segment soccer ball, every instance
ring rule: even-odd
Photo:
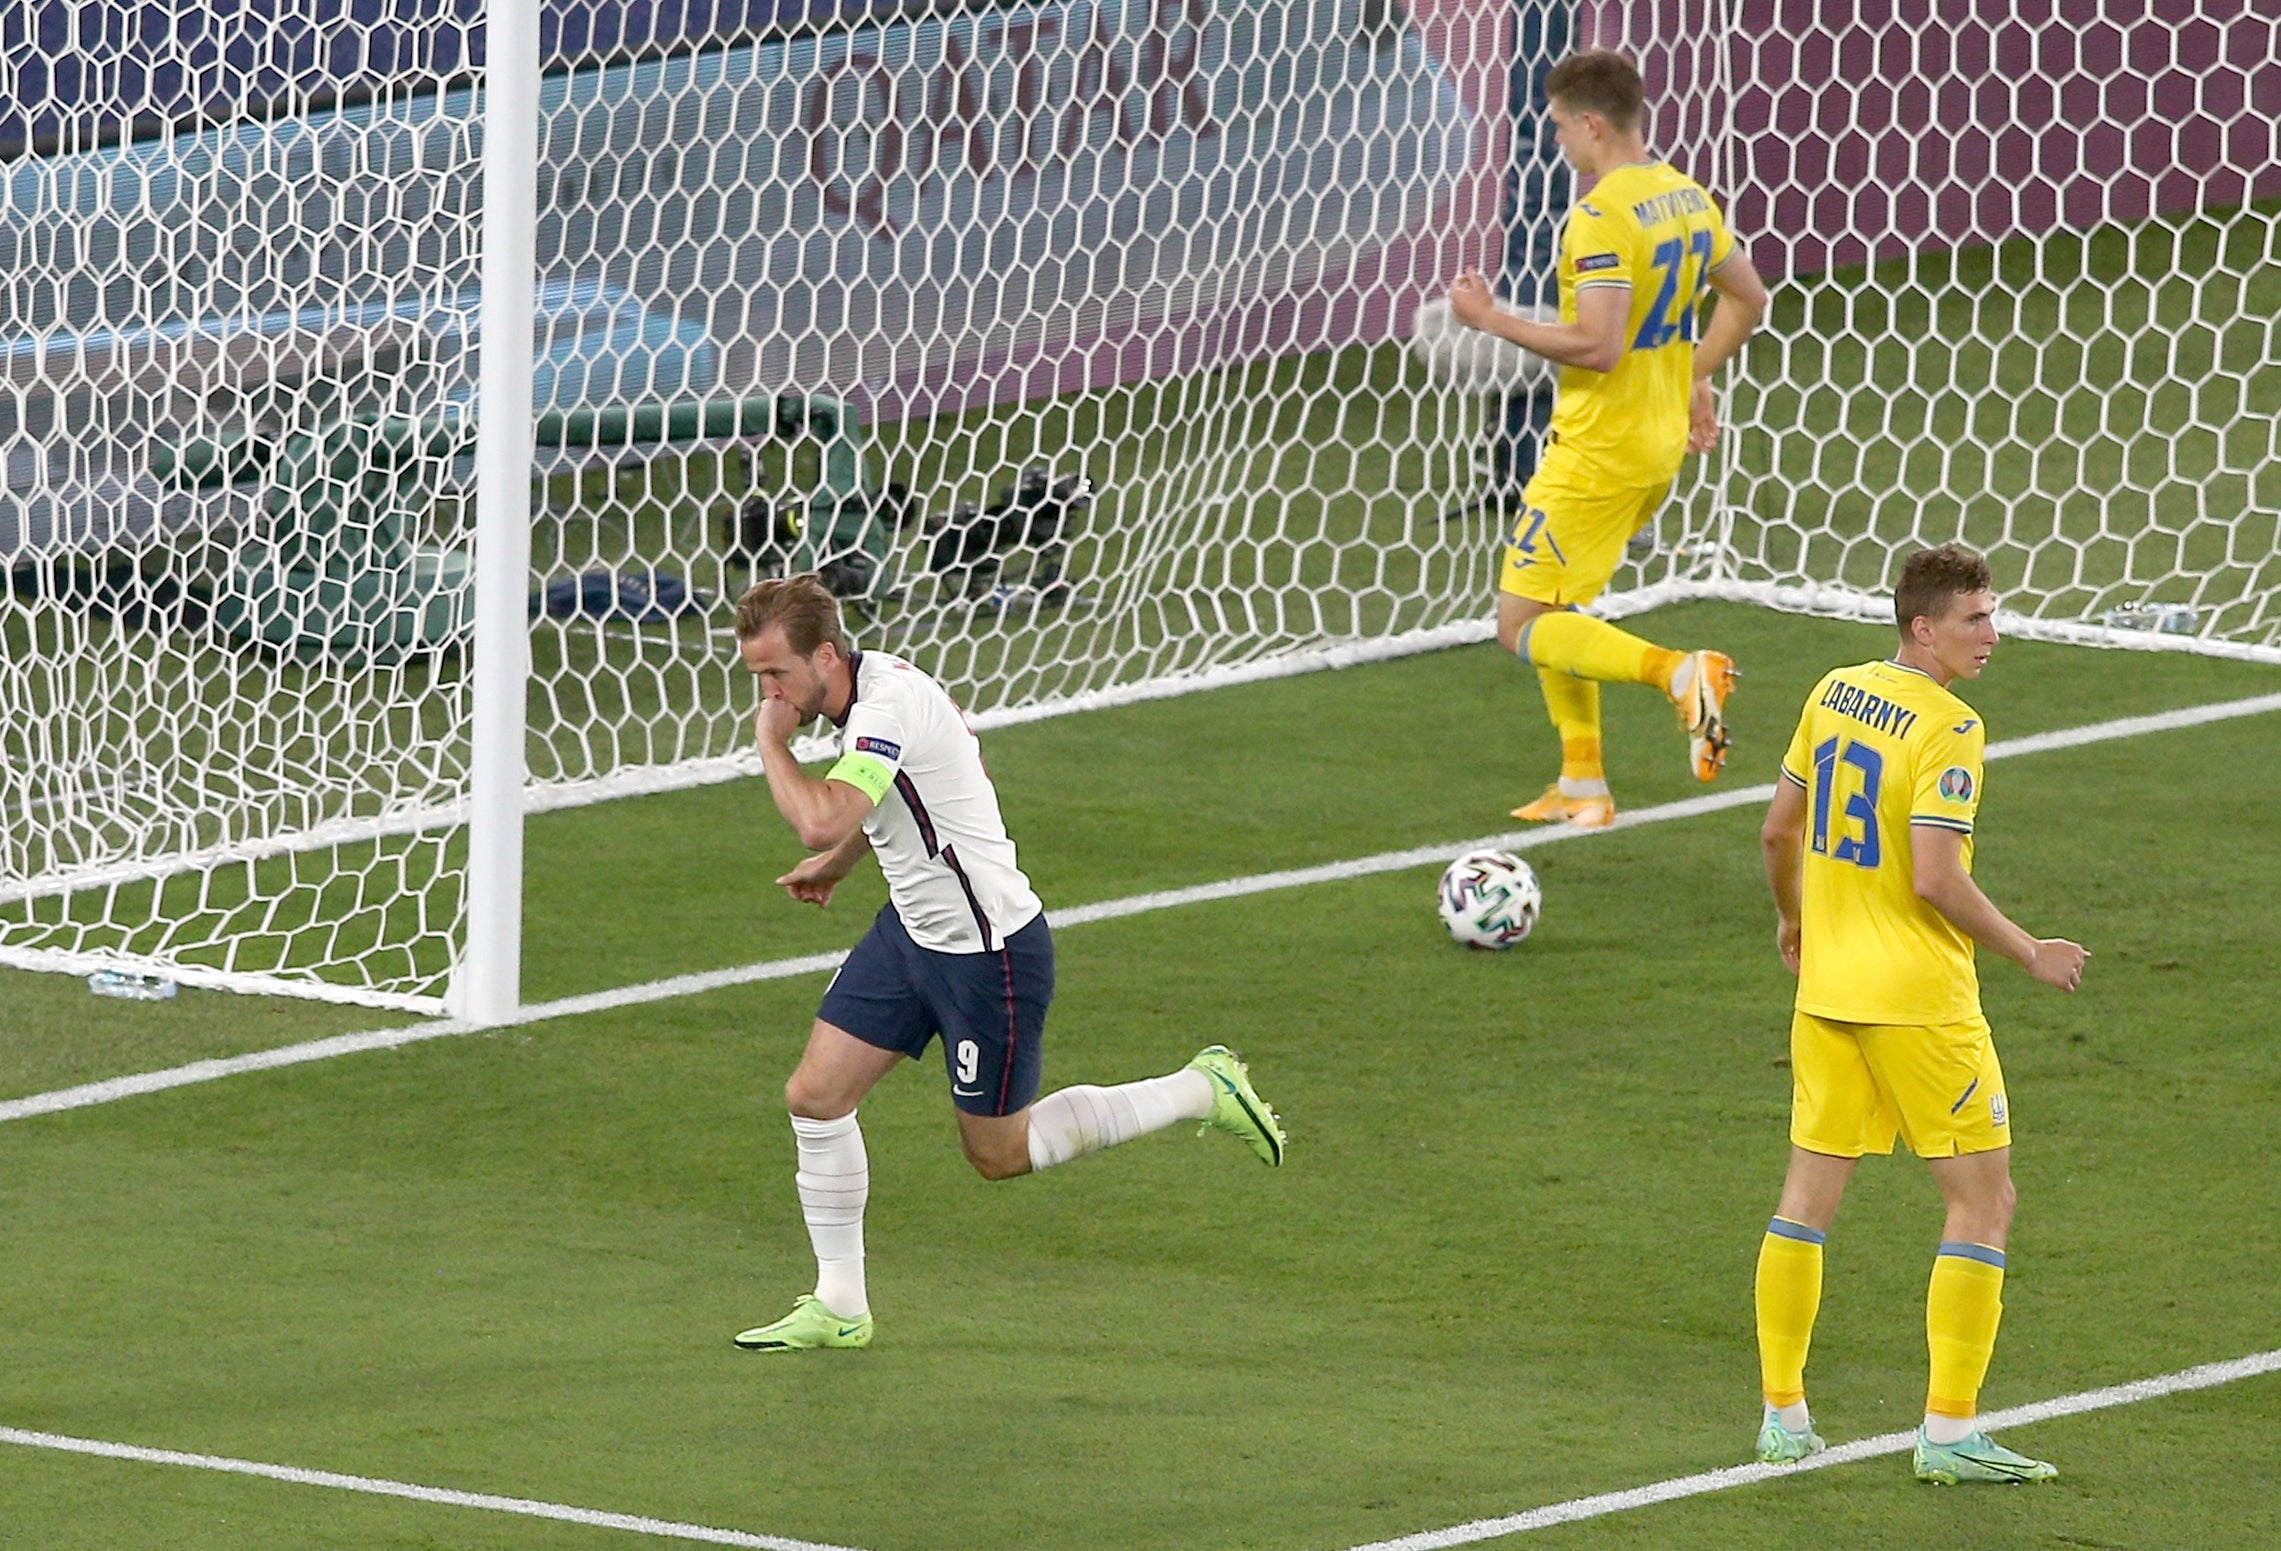
[[[1465,853],[1452,862],[1442,875],[1438,889],[1438,912],[1451,937],[1473,948],[1505,949],[1528,937],[1541,912],[1542,894],[1537,878],[1527,863],[1509,852],[1485,848]]]
[[[1455,321],[1446,297],[1423,303],[1414,314],[1407,348],[1440,387],[1463,392],[1514,394],[1535,392],[1551,384],[1558,372],[1555,363],[1500,338]],[[1558,322],[1557,308],[1514,306],[1506,309],[1533,321]]]

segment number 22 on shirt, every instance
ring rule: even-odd
[[[1634,351],[1652,351],[1684,338],[1691,343],[1696,338],[1699,310],[1706,288],[1714,234],[1706,228],[1692,231],[1684,243],[1676,237],[1657,244],[1650,261],[1661,277],[1661,284],[1631,346]]]

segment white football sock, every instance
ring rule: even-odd
[[[1673,673],[1668,691],[1670,698],[1676,701],[1683,700],[1693,688],[1696,669],[1696,660],[1693,653],[1688,653]]]
[[[1767,1407],[1769,1412],[1779,1418],[1784,1428],[1793,1433],[1808,1430],[1811,1426],[1809,1407],[1802,1400],[1779,1407]]]
[[[868,1195],[868,1158],[855,1113],[831,1121],[792,1116],[798,1160],[796,1184],[818,1268],[815,1296],[833,1313],[851,1321],[869,1315],[864,1268],[863,1217]]]
[[[1028,1147],[1032,1170],[1041,1170],[1186,1120],[1204,1120],[1212,1111],[1213,1095],[1210,1080],[1197,1070],[1185,1069],[1169,1075],[1107,1088],[1085,1085],[1060,1089],[1036,1102],[1030,1110]]]
[[[1937,1444],[1952,1444],[1962,1441],[1978,1429],[1977,1418],[1957,1418],[1928,1412],[1924,1419],[1924,1430],[1928,1441]]]

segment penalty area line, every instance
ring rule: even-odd
[[[774,1551],[857,1551],[851,1547],[575,1507],[536,1500],[431,1487],[385,1479],[0,1427],[0,1444],[251,1477],[453,1507],[484,1510],[671,1539]]]
[[[702,994],[720,989],[836,969],[847,955],[841,950],[686,975],[524,1006],[501,1025],[444,1019],[340,1035],[304,1043],[90,1083],[0,1102],[0,1123],[91,1106],[227,1077],[498,1028],[514,1027]],[[1302,868],[1257,874],[1048,911],[1053,929],[1440,864],[1461,851],[1489,846],[1518,851],[1590,837],[1558,825],[1397,850]],[[1988,744],[1983,757],[1995,761],[2281,711],[2281,694],[2269,694],[2080,726]],[[1619,813],[1615,829],[1620,831],[1769,802],[1775,789],[1770,782]]]
[[[1844,1443],[1798,1463],[1779,1465],[1751,1463],[1549,1505],[1498,1518],[1484,1519],[1353,1547],[1348,1551],[1438,1551],[1782,1478],[1790,1475],[1911,1451],[1917,1434],[1912,1429]],[[1979,1419],[1986,1428],[1996,1431],[2223,1385],[2281,1370],[2281,1348],[2232,1360],[2207,1364],[2164,1375],[1986,1413]]]

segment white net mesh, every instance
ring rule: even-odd
[[[795,436],[631,454],[569,449],[550,475],[536,563],[561,592],[582,575],[660,569],[727,599],[758,574],[821,565],[866,639],[922,658],[979,713],[1061,702],[1305,648],[1438,627],[1479,612],[1480,534],[1437,524],[1478,410],[1419,396],[1419,374],[1381,342],[1439,274],[1492,241],[1499,134],[1500,26],[1488,15],[1418,23],[1376,0],[1070,0],[992,8],[571,74],[551,83],[544,156],[555,198],[541,225],[542,263],[690,331],[697,392],[772,395]],[[740,748],[742,682],[716,612],[668,623],[567,617],[538,634],[537,677],[562,692],[542,712],[540,779],[625,784],[641,771]]]
[[[1483,635],[1511,440],[1529,407],[1446,386],[1397,337],[1458,268],[1507,253],[1503,185],[1544,188],[1537,126],[1508,101],[1529,49],[1618,43],[1648,65],[1660,147],[1722,195],[1779,300],[1730,395],[1731,437],[1670,505],[1610,607],[1699,592],[1866,609],[1906,547],[1959,535],[1990,550],[2011,603],[2053,628],[2161,625],[2209,649],[2276,649],[2276,53],[2275,23],[2246,0],[2022,0],[1948,21],[1886,5],[1307,0],[1057,0],[771,32],[763,5],[634,9],[553,4],[540,115],[528,760],[538,806],[719,778],[737,769],[750,693],[726,632],[726,603],[756,575],[820,566],[864,639],[919,658],[992,721]],[[17,820],[0,855],[0,960],[79,968],[122,959],[217,983],[434,1007],[460,957],[481,150],[480,9],[368,0],[245,24],[38,0],[0,58],[0,451],[5,794]],[[1523,301],[1542,278],[1520,262],[1504,278]]]
[[[1688,507],[1690,574],[1810,607],[1878,614],[1903,554],[1959,536],[1989,554],[2007,605],[2041,633],[2084,639],[2151,630],[2224,652],[2281,648],[2281,483],[2274,474],[2281,418],[2281,16],[2248,0],[2022,0],[1996,7],[1638,2],[1600,8],[1601,36],[1644,60],[1666,152],[1725,191],[1762,271],[1787,283],[1730,404],[1738,435],[1699,479]]]
[[[0,860],[0,946],[13,960],[87,969],[118,958],[158,960],[191,980],[262,977],[388,999],[433,998],[450,969],[455,921],[453,833],[405,821],[456,799],[463,785],[465,704],[457,665],[433,652],[463,629],[464,534],[443,489],[451,461],[391,432],[468,398],[466,309],[477,236],[464,202],[477,131],[469,97],[440,90],[467,57],[469,29],[449,19],[387,30],[390,74],[361,102],[327,111],[376,29],[79,5],[12,9],[0,136],[13,154],[0,170],[0,445],[7,471],[0,530],[12,586],[0,624],[0,799],[12,814]],[[153,121],[178,125],[274,98],[259,119],[159,134]]]

